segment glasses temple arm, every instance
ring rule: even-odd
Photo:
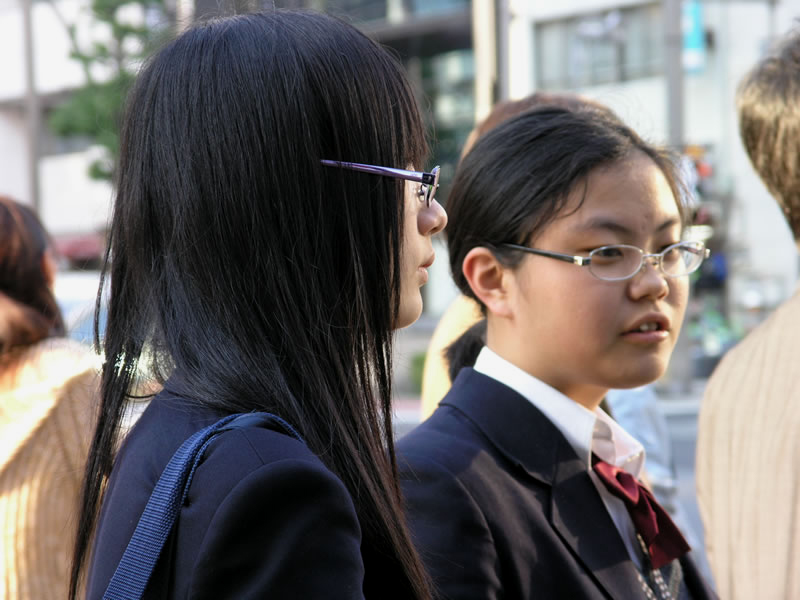
[[[322,159],[320,161],[322,165],[342,168],[372,174],[394,176],[412,181],[432,185],[435,181],[435,176],[433,173],[419,172],[402,169],[341,161],[337,161]]]
[[[505,243],[500,245],[501,246],[530,253],[536,255],[540,255],[560,260],[581,266],[588,266],[591,262],[591,258],[553,252],[544,250],[535,249],[515,244]]]

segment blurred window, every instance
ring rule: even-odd
[[[537,70],[537,88],[562,90],[623,81],[657,75],[663,71],[662,30],[661,7],[657,4],[643,5],[555,21],[538,23],[535,27]]]
[[[308,3],[311,7],[319,9],[323,8],[336,14],[342,14],[361,22],[367,22],[385,20],[393,22],[400,22],[412,16],[434,16],[470,8],[470,0],[329,0],[325,2],[314,2]]]
[[[39,151],[42,156],[52,156],[85,151],[92,146],[93,140],[87,135],[79,135],[61,136],[56,133],[48,126],[42,126],[39,132]],[[53,110],[53,106],[45,106],[43,110],[43,117],[45,121],[50,118]]]
[[[370,21],[387,19],[387,0],[338,0],[334,2],[328,2],[328,9],[333,10],[338,14],[345,14],[354,19],[361,21]]]
[[[432,130],[436,133],[433,137],[431,163],[440,165],[443,173],[448,174],[443,179],[436,199],[445,204],[449,191],[449,183],[456,168],[463,145],[474,124],[474,54],[472,49],[460,49],[421,58],[419,65],[420,77],[426,105],[431,109],[425,113],[433,116]]]
[[[405,0],[407,4],[410,3],[414,14],[422,15],[446,13],[465,8],[469,8],[470,4],[469,0]]]

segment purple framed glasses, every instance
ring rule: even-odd
[[[401,169],[348,162],[328,160],[324,159],[320,161],[325,166],[342,168],[361,172],[402,179],[420,183],[418,194],[421,200],[424,200],[426,207],[430,207],[439,184],[440,168],[439,166],[434,167],[431,172],[419,172]]]

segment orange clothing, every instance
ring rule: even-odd
[[[439,402],[451,387],[447,364],[443,356],[445,349],[474,324],[483,317],[477,302],[461,294],[450,305],[441,318],[430,340],[423,370],[421,416],[422,421],[428,417],[435,409]]]
[[[0,545],[0,598],[7,600],[35,600],[66,597],[79,493],[92,427],[98,381],[99,359],[80,344],[64,339],[49,339],[27,348],[0,375],[0,516],[2,541]]]

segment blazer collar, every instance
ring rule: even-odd
[[[509,461],[535,479],[551,487],[550,523],[600,586],[612,597],[622,600],[641,595],[642,591],[634,564],[631,560],[617,530],[590,477],[587,468],[563,435],[532,403],[507,386],[470,368],[460,371],[450,391],[439,405],[452,407],[463,413]]]
[[[464,368],[459,373],[450,391],[440,402],[441,406],[452,406],[467,416],[508,460],[525,470],[529,475],[550,486],[556,481],[557,467],[562,458],[573,458],[581,463],[575,452],[561,432],[545,417],[543,413],[524,397],[504,384],[471,368]]]

